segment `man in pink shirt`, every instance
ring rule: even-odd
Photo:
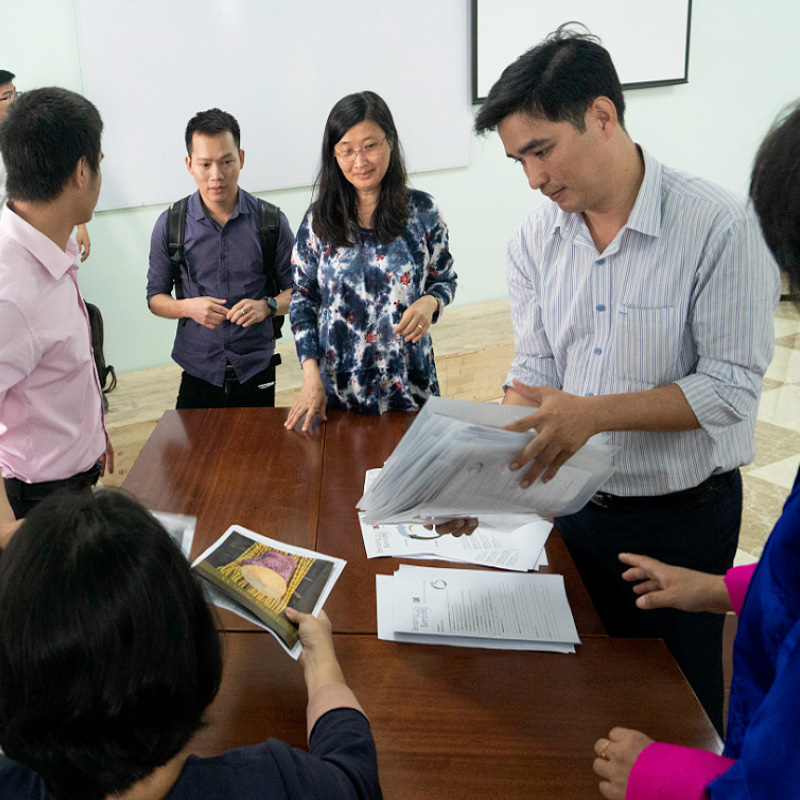
[[[75,226],[90,220],[99,195],[102,121],[96,108],[81,96],[63,89],[47,88],[25,93],[11,106],[0,128],[0,150],[7,168],[8,204],[0,220],[0,464],[5,490],[0,493],[0,548],[4,545],[24,515],[43,497],[61,488],[80,490],[94,484],[105,469],[113,472],[113,452],[104,427],[102,397],[94,363],[86,310],[77,283],[78,247],[69,237]]]

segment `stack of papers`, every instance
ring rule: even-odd
[[[594,437],[562,466],[555,478],[545,484],[539,479],[525,490],[519,483],[527,469],[511,472],[507,465],[536,435],[535,430],[519,433],[502,430],[502,426],[534,413],[536,409],[430,397],[386,463],[377,479],[367,490],[357,505],[366,523],[382,525],[441,522],[457,517],[483,517],[488,514],[515,513],[535,513],[546,518],[573,513],[581,509],[614,471],[612,460],[617,449],[605,443],[603,438]]]
[[[563,576],[555,575],[507,573],[401,565],[394,575],[376,575],[378,623],[378,638],[391,641],[500,649],[530,650],[575,653],[574,645],[580,642],[564,587]]]
[[[431,558],[525,572],[547,565],[544,547],[553,524],[535,515],[505,514],[483,519],[470,535],[455,537],[451,535],[441,536],[419,524],[373,525],[365,522],[362,512],[359,516],[367,558],[394,557],[421,559]],[[368,470],[365,479],[365,491],[377,477],[381,470]]]

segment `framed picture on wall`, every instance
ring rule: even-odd
[[[687,83],[691,11],[691,0],[661,0],[657,3],[645,3],[640,0],[562,0],[558,3],[532,2],[528,0],[472,0],[472,86],[473,104],[482,102],[504,68],[524,52],[534,46],[565,22],[577,22],[599,38],[610,53],[625,89]]]

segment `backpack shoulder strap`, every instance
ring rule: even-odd
[[[277,276],[275,270],[275,263],[280,230],[280,208],[258,197],[258,232],[261,243],[265,274],[269,277],[273,276],[277,294],[279,290],[277,286]]]
[[[184,299],[180,271],[181,265],[186,264],[184,245],[185,241],[186,217],[189,195],[173,203],[168,210],[167,221],[167,232],[168,250],[172,267],[173,282],[175,289],[176,299]]]
[[[277,249],[280,233],[280,208],[258,197],[258,232],[262,250],[263,263],[266,280],[265,288],[268,295],[273,297],[280,293],[281,289],[275,267]],[[284,316],[272,316],[273,333],[276,341],[281,337],[281,332]]]

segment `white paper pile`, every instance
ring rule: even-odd
[[[496,515],[481,521],[471,534],[458,537],[447,535],[441,536],[419,524],[371,525],[365,522],[362,512],[359,516],[367,558],[396,557],[419,559],[435,559],[480,565],[524,572],[547,565],[544,546],[552,528],[552,523],[532,514],[522,515],[518,514]],[[377,477],[381,470],[368,470],[365,477],[365,491]]]
[[[391,641],[500,649],[532,650],[575,653],[574,645],[580,643],[564,587],[563,576],[424,567],[401,565],[393,575],[376,575],[378,626],[378,638]]]
[[[535,412],[536,409],[430,397],[384,465],[378,478],[357,504],[367,523],[389,525],[438,522],[458,517],[483,517],[488,514],[534,513],[547,518],[572,513],[581,509],[613,472],[612,458],[617,449],[594,437],[562,466],[555,478],[544,485],[540,479],[526,489],[520,488],[520,480],[527,470],[510,471],[507,464],[535,437],[535,430],[519,433],[502,430],[502,426]]]

